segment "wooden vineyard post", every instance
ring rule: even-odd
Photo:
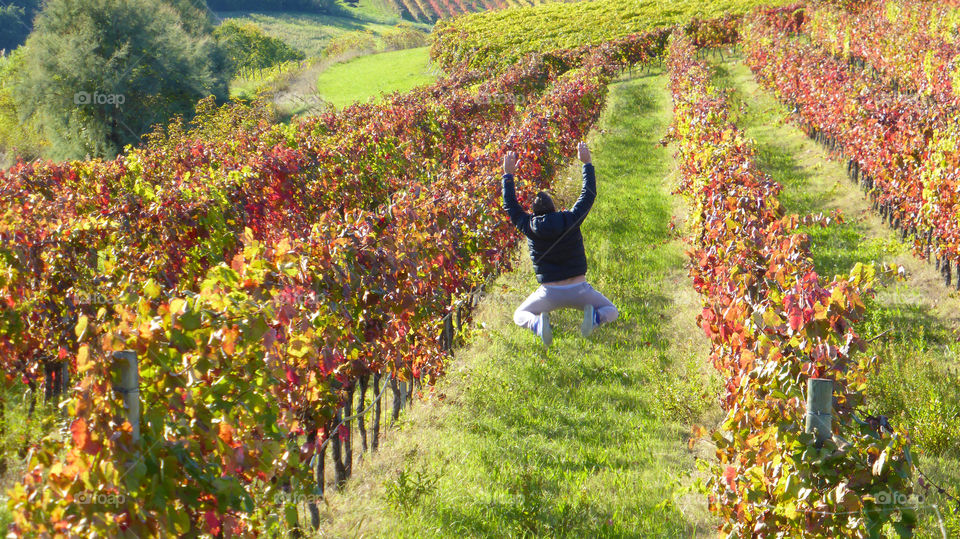
[[[444,346],[447,352],[452,351],[453,347],[454,333],[454,329],[453,318],[452,313],[447,315],[444,319]]]
[[[373,393],[375,401],[374,402],[374,412],[372,430],[371,448],[375,453],[378,449],[379,445],[379,432],[381,416],[381,399],[376,397],[380,396],[380,386],[381,374],[374,374],[374,380]]]
[[[61,372],[59,377],[60,385],[60,394],[65,393],[69,390],[70,372],[70,368],[68,362],[64,361],[65,362],[61,362]]]
[[[319,529],[320,523],[320,515],[318,505],[318,501],[325,497],[325,468],[326,444],[323,444],[316,456],[316,465],[314,475],[314,479],[316,483],[316,490],[319,494],[316,496],[311,496],[308,503],[308,507],[311,517],[311,524],[314,529]],[[317,436],[315,433],[312,439],[317,440]]]
[[[44,365],[44,402],[47,403],[51,401],[53,393],[52,382],[52,378],[51,365],[48,363]]]
[[[334,429],[330,433],[335,477],[335,483],[338,489],[344,486],[346,479],[346,471],[343,460],[341,440],[338,431],[342,416],[342,411],[338,409],[333,423]]]
[[[319,509],[317,503],[317,499],[311,496],[308,500],[308,510],[310,514],[311,522],[312,529],[318,529],[320,524],[320,518]],[[313,478],[322,493],[324,479],[323,474],[323,455],[319,450],[314,457],[317,461]],[[318,441],[318,434],[315,429],[308,436],[307,441],[308,445],[315,445]]]
[[[412,376],[410,380],[406,384],[406,405],[412,410],[414,401],[413,396],[415,392],[414,382],[414,378]]]
[[[115,386],[114,390],[122,394],[128,422],[131,424],[133,440],[138,443],[140,436],[140,428],[139,421],[140,413],[139,390],[139,380],[137,354],[133,351],[114,352],[114,358],[119,360],[120,378],[120,386]]]
[[[393,403],[393,410],[392,417],[394,423],[399,419],[399,414],[402,404],[402,399],[400,389],[398,386],[398,382],[395,377],[391,377],[390,383],[394,398]]]
[[[816,434],[816,442],[819,447],[826,440],[832,438],[832,430],[831,426],[832,418],[833,384],[832,379],[816,378],[808,379],[807,408],[805,426],[805,432]]]
[[[358,418],[358,428],[361,438],[362,455],[368,451],[368,444],[365,418],[366,414],[365,403],[365,397],[367,390],[369,379],[369,375],[364,375],[359,378],[359,387],[360,389],[357,402],[357,410],[362,411]],[[377,396],[375,392],[373,396]]]
[[[346,429],[346,436],[344,440],[345,472],[346,479],[352,475],[352,464],[353,458],[351,421],[345,421],[342,428]],[[355,386],[351,385],[347,392],[346,402],[344,404],[343,414],[345,418],[349,418],[352,414],[352,403]]]

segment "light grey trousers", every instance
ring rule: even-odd
[[[531,329],[541,313],[548,312],[562,308],[574,308],[582,311],[586,305],[593,305],[601,323],[608,323],[614,321],[619,315],[617,308],[604,296],[593,288],[589,283],[584,282],[569,285],[551,286],[541,286],[530,295],[516,310],[514,314],[514,320],[516,324],[527,329]]]

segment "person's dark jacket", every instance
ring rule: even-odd
[[[583,186],[579,198],[569,211],[559,211],[537,216],[526,213],[517,201],[513,176],[509,174],[503,175],[503,206],[513,223],[528,239],[529,251],[539,283],[549,283],[587,274],[587,263],[580,226],[593,205],[596,195],[595,171],[592,164],[583,164]]]

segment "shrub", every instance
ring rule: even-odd
[[[21,119],[33,117],[50,143],[50,158],[63,159],[90,156],[114,156],[126,145],[134,143],[155,124],[164,123],[175,114],[191,114],[197,100],[212,95],[222,98],[227,97],[227,83],[217,59],[218,50],[210,34],[202,34],[203,21],[184,21],[184,17],[204,17],[199,10],[158,0],[48,0],[35,22],[35,29],[25,44],[23,76],[13,82],[13,96]]]
[[[22,49],[18,49],[14,53],[0,57],[0,169],[13,164],[19,158],[25,160],[31,160],[40,156],[48,144],[40,133],[40,127],[35,120],[28,118],[22,121],[12,94],[12,82],[18,78],[24,64]]]
[[[224,55],[228,72],[234,77],[246,70],[257,70],[269,68],[290,61],[299,61],[305,59],[304,53],[291,47],[282,40],[268,35],[253,23],[228,20],[222,24],[215,30],[214,35],[221,50]]]
[[[407,24],[401,24],[384,33],[381,37],[383,44],[385,50],[398,50],[426,46],[428,42],[427,34]]]
[[[373,52],[379,50],[379,43],[376,34],[369,30],[367,31],[356,31],[343,34],[331,40],[324,52],[325,57],[334,57],[354,52],[365,53]]]

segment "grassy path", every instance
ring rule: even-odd
[[[871,344],[868,353],[881,357],[882,365],[874,377],[868,401],[874,415],[887,415],[893,425],[906,427],[913,438],[921,466],[932,480],[956,494],[960,492],[960,404],[960,298],[944,286],[935,268],[915,258],[895,233],[881,223],[858,188],[846,179],[845,166],[828,159],[827,153],[786,120],[789,111],[757,86],[747,66],[730,60],[722,65],[719,77],[724,85],[734,87],[741,112],[737,122],[757,143],[760,165],[785,187],[780,198],[788,212],[802,214],[839,209],[848,223],[808,229],[815,266],[822,276],[846,273],[857,261],[904,265],[910,275],[906,281],[889,286],[868,304],[869,318],[859,325],[858,333],[869,338],[888,332]],[[952,513],[950,501],[930,491],[923,508],[924,526],[919,535],[941,537],[934,503],[943,514],[945,527],[952,538],[960,535],[960,513]]]
[[[580,312],[564,311],[553,317],[555,345],[545,352],[533,336],[513,326],[512,311],[536,285],[525,250],[518,270],[502,277],[482,304],[470,345],[458,353],[438,391],[445,397],[416,405],[398,432],[390,433],[381,453],[369,460],[344,493],[330,497],[322,536],[474,536],[668,537],[708,535],[714,530],[700,495],[684,492],[694,466],[685,442],[692,423],[714,419],[717,384],[705,363],[708,352],[693,319],[700,306],[686,276],[682,244],[674,239],[668,223],[677,210],[670,195],[671,149],[656,146],[672,118],[665,77],[658,74],[612,85],[609,105],[591,142],[598,172],[599,197],[583,229],[588,248],[591,283],[620,306],[621,319],[586,342],[578,335]],[[561,189],[568,204],[580,183],[576,169]]]

